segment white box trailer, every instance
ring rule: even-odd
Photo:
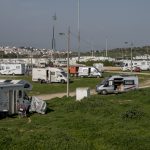
[[[83,67],[79,67],[78,72],[78,76],[81,77],[102,77],[102,73],[96,68],[91,66],[81,66]]]
[[[17,106],[18,103],[20,103],[24,102],[24,104],[29,106],[29,101],[28,101],[24,99],[26,95],[25,91],[30,90],[32,89],[32,85],[27,81],[23,80],[0,80],[0,113],[3,114],[3,113],[7,113],[11,115],[17,113],[18,113]]]
[[[63,69],[52,67],[47,67],[45,68],[33,68],[32,71],[32,81],[38,81],[42,83],[51,83],[55,82],[60,83],[66,83],[67,81],[67,75],[64,71]]]
[[[7,64],[4,63],[2,64],[0,64],[0,74],[11,75],[22,75],[26,73],[26,68],[25,64],[19,63],[5,63]]]
[[[138,89],[139,84],[138,81],[138,77],[133,75],[113,75],[113,76],[105,78],[102,82],[96,85],[96,92],[104,95],[110,93],[119,93],[124,92],[135,89]]]

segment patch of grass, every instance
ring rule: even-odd
[[[75,101],[75,97],[70,97],[56,98],[47,102],[49,109],[54,111],[48,111],[47,115],[42,115],[34,113],[30,115],[31,123],[28,122],[28,118],[24,118],[20,119],[17,116],[13,118],[7,118],[0,120],[0,149],[13,149],[17,150],[24,149],[42,149],[65,150],[108,150],[112,149],[123,150],[133,149],[142,150],[148,150],[150,146],[149,140],[150,138],[150,119],[149,121],[150,115],[150,89],[148,88],[121,94],[117,95],[108,95],[104,96],[100,95],[91,96],[90,98],[86,98],[81,101]]]

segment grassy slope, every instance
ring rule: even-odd
[[[69,98],[55,99],[48,102],[48,107],[49,109],[46,115],[33,114],[29,117],[31,118],[31,123],[29,123],[27,118],[18,119],[17,117],[12,118],[8,118],[0,120],[0,149],[13,149],[17,150],[24,149],[31,149],[35,150],[39,149],[66,150],[95,150],[93,149],[102,150],[129,150],[127,149],[148,150],[150,147],[150,141],[149,143],[150,135],[150,98],[150,89],[141,89],[143,90],[133,91],[127,93],[116,95],[109,95],[105,96],[97,95],[91,97],[80,102],[76,102],[74,98]]]

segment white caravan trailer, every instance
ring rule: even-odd
[[[134,67],[140,67],[141,70],[149,70],[150,68],[150,61],[142,60],[133,60],[132,63],[132,67],[134,70]],[[122,70],[125,71],[131,70],[131,60],[127,60],[123,62],[123,65]]]
[[[106,95],[108,93],[118,93],[125,92],[130,90],[137,89],[138,87],[138,77],[133,75],[115,75],[104,79],[100,84],[96,85],[96,92],[101,94]]]
[[[52,67],[49,67],[45,68],[33,68],[32,71],[32,81],[40,81],[41,83],[45,83],[43,82],[47,83],[58,82],[63,83],[67,82],[67,75],[64,71],[63,69]]]
[[[10,64],[12,63],[6,63],[8,64],[0,64],[0,74],[12,75],[10,74],[15,75],[22,75],[26,73],[26,68],[25,64],[15,63]]]
[[[24,102],[24,104],[29,106],[29,101],[24,99],[26,95],[25,91],[30,90],[32,89],[32,85],[27,81],[23,80],[0,80],[0,114],[7,113],[11,115],[16,113],[18,112],[17,107],[17,103],[21,103]]]
[[[82,66],[84,67],[79,67],[78,72],[78,76],[81,77],[102,77],[102,74],[97,68],[89,66]]]

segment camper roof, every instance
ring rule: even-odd
[[[23,88],[27,90],[31,90],[32,88],[32,86],[28,81],[24,80],[0,80],[0,87],[8,87],[13,86],[11,87],[16,86],[23,86]]]

